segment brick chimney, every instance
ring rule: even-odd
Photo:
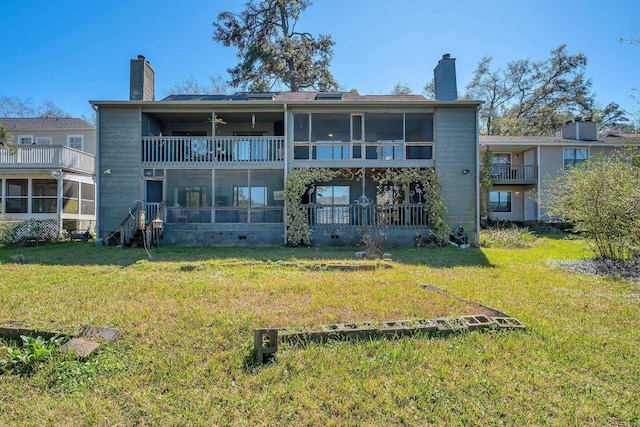
[[[130,62],[130,100],[155,101],[155,87],[154,89],[155,72],[143,55],[138,55],[137,59],[132,59]]]
[[[582,119],[581,117],[576,117],[574,121],[569,122],[561,129],[561,136],[563,139],[567,139],[587,141],[594,141],[598,140],[597,123],[592,121],[591,118]]]
[[[449,54],[444,54],[442,58],[438,63],[434,70],[434,74],[435,96],[436,100],[448,101],[457,100],[457,84],[456,79],[455,58],[451,58]]]

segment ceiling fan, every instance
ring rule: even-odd
[[[227,123],[225,120],[219,117],[215,117],[215,124],[226,125]],[[205,122],[207,123],[211,123],[212,122],[212,118],[207,118]]]

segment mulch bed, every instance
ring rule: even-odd
[[[636,284],[640,284],[640,257],[629,260],[588,259],[577,261],[561,261],[556,264],[560,267],[574,272],[588,275],[605,276],[612,276]]]

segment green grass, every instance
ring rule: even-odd
[[[353,248],[164,248],[152,250],[152,261],[143,251],[96,247],[83,243],[0,250],[0,321],[19,320],[30,326],[74,332],[87,325],[118,327],[124,336],[84,363],[56,356],[29,375],[0,374],[0,425],[519,425],[633,426],[640,424],[640,319],[638,286],[607,278],[578,275],[554,267],[554,261],[585,258],[590,254],[581,240],[543,239],[529,249],[468,248],[392,249],[394,268],[371,271],[334,271],[315,268],[323,260],[353,260]],[[466,314],[474,308],[452,297],[421,289],[420,284],[433,284],[457,296],[503,311],[527,324],[527,331],[469,332],[442,338],[415,337],[396,340],[381,339],[355,343],[342,342],[280,347],[276,362],[260,367],[250,362],[254,328],[375,320],[392,320]],[[27,264],[10,263],[10,255],[24,253]]]

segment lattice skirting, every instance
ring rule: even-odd
[[[56,219],[45,219],[41,220],[35,219],[20,220],[0,221],[0,242],[11,243],[16,243],[28,241],[43,242],[57,240],[60,236],[58,223]]]

